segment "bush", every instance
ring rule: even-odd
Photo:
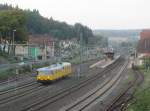
[[[19,73],[31,72],[32,70],[31,66],[29,65],[25,65],[23,66],[19,69]]]
[[[3,69],[0,73],[0,79],[7,79],[10,75],[14,75],[15,73],[15,69],[11,68],[10,69],[4,70]]]
[[[147,90],[143,92],[142,90],[142,93],[141,93],[136,96],[137,98],[136,97],[136,102],[132,108],[134,111],[150,111],[150,89]]]
[[[50,65],[50,62],[46,61],[48,62],[40,63],[36,63],[31,66],[34,68],[38,68],[45,67]]]

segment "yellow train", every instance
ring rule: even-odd
[[[48,66],[50,67],[45,67],[37,69],[37,81],[43,83],[52,81],[68,76],[70,73],[71,75],[72,70],[71,69],[71,63],[65,62],[61,62],[63,63],[59,63]]]

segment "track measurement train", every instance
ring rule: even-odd
[[[67,76],[71,74],[72,70],[71,69],[71,63],[65,62],[61,62],[63,63],[59,63],[48,66],[50,67],[45,67],[37,69],[37,81],[42,83],[54,81]]]

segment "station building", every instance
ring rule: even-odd
[[[138,56],[140,60],[140,64],[144,63],[148,66],[150,67],[150,29],[145,29],[147,30],[142,30],[140,34],[140,38],[138,46],[138,55],[140,56]]]
[[[150,53],[150,29],[148,30],[143,30],[140,34],[140,43],[139,46],[140,44],[139,48],[139,52],[142,54],[149,55]]]
[[[47,59],[54,56],[54,45],[55,41],[52,36],[48,35],[30,35],[28,36],[28,40],[27,44],[15,44],[16,48],[15,51],[15,55],[18,56],[23,57],[21,56],[26,57],[30,57],[36,60],[41,59],[39,60],[43,59],[41,60]]]

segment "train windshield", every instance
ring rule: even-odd
[[[38,75],[47,75],[51,74],[51,71],[38,71]]]

